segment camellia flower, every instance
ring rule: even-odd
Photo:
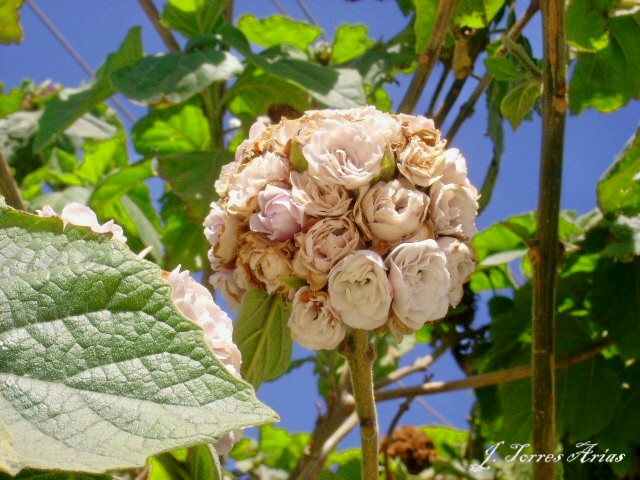
[[[458,149],[450,149],[430,118],[400,114],[395,116],[368,106],[342,110],[314,110],[296,119],[284,119],[273,125],[256,124],[236,152],[235,161],[224,167],[216,188],[220,198],[205,222],[205,232],[212,246],[209,256],[214,272],[210,280],[236,309],[245,290],[255,288],[293,303],[289,324],[293,336],[301,345],[314,349],[334,348],[351,329],[390,331],[396,339],[446,315],[449,306],[461,302],[462,286],[475,267],[475,257],[469,243],[476,230],[475,222],[478,206],[478,193],[468,179],[466,161]]]
[[[344,323],[351,327],[372,330],[381,326],[387,321],[389,310],[392,300],[392,292],[383,261],[381,257],[373,251],[359,250],[344,258],[331,270],[328,280],[328,291],[331,304],[340,315]]]
[[[292,313],[289,319],[288,323],[293,339],[305,348],[314,350],[323,349],[335,349],[346,335],[346,328],[339,316],[329,302],[329,296],[327,292],[313,291],[307,287],[303,287],[296,292],[292,304]]]
[[[50,205],[45,205],[42,210],[37,210],[37,214],[41,217],[47,218],[54,217],[62,218],[64,227],[69,224],[77,226],[86,227],[90,228],[93,232],[101,234],[112,233],[112,240],[121,243],[126,243],[126,238],[123,234],[123,229],[112,220],[100,225],[98,221],[97,216],[94,211],[87,207],[75,202],[73,202],[64,207],[60,215],[57,215]]]

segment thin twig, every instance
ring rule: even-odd
[[[306,5],[303,0],[295,0],[297,4],[303,12],[306,17],[311,24],[319,27],[319,24],[308,7]],[[321,29],[321,34],[324,40],[327,42],[329,41],[325,34],[323,29]]]
[[[443,88],[449,73],[451,69],[449,65],[445,65],[442,71],[434,92],[429,103],[427,111],[426,116],[430,118],[433,116],[433,110]]]
[[[406,398],[406,400],[400,404],[398,410],[392,420],[390,424],[387,432],[387,436],[388,442],[391,442],[393,437],[393,432],[402,417],[409,409],[411,404],[415,397],[416,396],[411,396]],[[389,459],[388,448],[386,448],[384,452],[384,464],[386,480],[394,480],[395,478],[390,468],[389,463]]]
[[[26,0],[26,3],[55,38],[69,54],[90,77],[95,77],[95,72],[54,24],[35,3],[33,0]],[[123,115],[132,123],[136,121],[136,117],[131,113],[117,97],[109,99],[121,113]]]
[[[181,50],[180,46],[171,31],[162,25],[160,21],[160,15],[158,10],[152,0],[138,0],[139,4],[146,14],[158,34],[169,51],[176,52]]]
[[[430,395],[440,393],[462,390],[472,388],[480,388],[492,385],[495,385],[531,377],[532,373],[532,368],[529,364],[525,366],[516,367],[505,370],[468,377],[463,379],[446,382],[431,382],[416,386],[382,391],[376,392],[376,401],[379,402],[420,395]],[[607,342],[602,342],[595,345],[588,350],[559,359],[555,364],[556,369],[568,367],[588,359],[597,355],[610,344]]]
[[[286,9],[282,6],[278,0],[271,0],[271,2],[281,14],[285,16],[290,17],[290,16]]]
[[[8,164],[1,151],[0,152],[0,192],[5,198],[8,205],[16,209],[26,211],[26,207],[23,200],[18,187],[12,175]]]
[[[480,196],[478,200],[478,216],[482,213],[491,200],[500,169],[500,162],[501,156],[494,153],[489,166],[480,190]]]
[[[567,66],[564,24],[565,0],[542,0],[543,52],[542,137],[538,211],[538,227],[535,241],[531,247],[530,257],[533,268],[533,337],[532,356],[533,378],[532,384],[533,446],[534,454],[554,454],[557,446],[555,423],[555,322],[557,279],[562,256],[562,248],[558,235],[565,125],[568,105],[566,80]],[[533,478],[553,478],[554,465],[543,462],[533,464]]]
[[[452,422],[451,422],[438,411],[424,400],[424,399],[420,397],[416,397],[415,401],[428,412],[438,421],[443,424],[453,428],[454,426]],[[393,382],[400,387],[406,387],[406,384],[400,380]]]
[[[345,436],[349,434],[358,424],[358,417],[356,412],[352,412],[347,418],[333,433],[325,442],[322,449],[322,456],[326,459],[331,452]]]
[[[433,352],[425,356],[420,357],[415,360],[413,364],[400,368],[392,372],[386,377],[380,380],[375,383],[375,389],[379,390],[411,374],[427,370],[430,366],[446,352],[449,347],[448,342],[442,342]]]
[[[472,116],[475,110],[475,105],[491,82],[493,78],[488,71],[482,78],[467,101],[462,105],[458,114],[454,120],[450,129],[446,136],[450,143],[453,139],[466,119]],[[523,30],[539,9],[539,0],[532,0],[525,12],[509,30],[506,36],[513,40],[519,37]],[[503,56],[506,50],[502,45],[495,53],[496,56]]]
[[[436,19],[434,23],[430,37],[426,47],[419,58],[418,64],[406,93],[400,104],[398,111],[401,113],[411,113],[415,107],[419,100],[432,70],[438,58],[457,0],[440,0],[436,14]]]
[[[434,117],[434,121],[437,127],[441,127],[452,108],[456,102],[465,84],[468,77],[458,78],[454,79],[443,101],[439,107]]]

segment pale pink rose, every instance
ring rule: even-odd
[[[298,204],[302,205],[306,213],[313,216],[328,216],[337,217],[346,213],[351,206],[352,200],[348,190],[339,185],[325,185],[315,180],[307,171],[300,173],[293,170],[290,175],[290,179],[292,186],[292,193],[293,197]]]
[[[386,143],[383,138],[375,140],[375,132],[368,132],[359,122],[342,123],[335,120],[325,120],[323,128],[316,131],[302,149],[303,154],[308,162],[308,172],[320,182],[329,185],[340,185],[350,190],[354,190],[371,182],[381,169],[381,161],[386,149]]]
[[[238,171],[240,164],[234,161],[224,165],[221,167],[221,171],[219,177],[214,184],[214,188],[219,197],[223,197],[227,195],[229,187],[233,181],[234,177]]]
[[[449,302],[453,306],[458,305],[463,297],[463,284],[468,281],[475,268],[475,260],[476,262],[475,252],[466,244],[452,237],[440,237],[437,241],[439,247],[444,253],[446,257],[446,267],[449,272],[451,280],[451,285],[448,296]]]
[[[439,130],[435,126],[433,120],[422,116],[417,116],[402,114],[395,115],[397,120],[401,125],[405,136],[408,138],[415,136],[422,140],[424,142],[432,146],[439,144],[441,135]]]
[[[418,190],[406,179],[396,179],[389,182],[380,181],[359,197],[354,209],[354,215],[356,222],[370,239],[383,241],[394,245],[417,234],[428,213],[429,199],[426,194]]]
[[[247,290],[252,287],[250,281],[243,267],[237,267],[232,269],[225,268],[211,275],[208,282],[213,286],[215,290],[220,292],[225,300],[228,306],[236,313],[240,311],[242,299]]]
[[[425,240],[420,242],[400,244],[387,257],[385,264],[389,271],[389,280],[392,286],[393,296],[392,310],[401,322],[414,331],[420,329],[426,322],[439,319],[446,315],[449,303],[448,294],[450,287],[450,277],[446,267],[446,257],[439,247],[435,240]]]
[[[373,330],[383,325],[387,321],[392,300],[391,286],[387,277],[383,259],[376,253],[369,250],[358,250],[343,258],[331,271],[328,278],[328,291],[331,304],[338,313],[345,324],[353,328]]]
[[[45,218],[60,217],[63,222],[63,228],[70,224],[75,226],[86,227],[90,228],[94,232],[100,234],[111,234],[111,240],[121,243],[126,243],[127,239],[123,234],[123,229],[112,220],[100,225],[98,221],[97,216],[90,208],[75,202],[65,205],[59,217],[55,212],[49,205],[45,205],[42,210],[37,210],[38,216]]]
[[[306,280],[314,290],[322,288],[326,283],[328,275],[334,265],[347,255],[357,249],[360,243],[360,238],[357,228],[352,220],[346,217],[324,218],[315,223],[307,232],[298,234],[295,238],[298,249],[295,254],[293,264],[294,273]]]
[[[287,190],[273,185],[267,185],[258,195],[258,201],[260,209],[260,213],[254,213],[250,218],[250,227],[253,231],[266,234],[269,239],[277,241],[284,241],[293,238],[294,234],[300,231],[304,222],[306,217],[303,207],[296,203],[293,198],[291,190]]]
[[[209,259],[214,270],[218,270],[223,265],[232,264],[236,257],[238,248],[238,236],[241,230],[240,226],[241,222],[238,218],[232,215],[226,215],[224,219],[224,223],[217,236],[217,241],[210,250]]]
[[[216,357],[235,377],[240,378],[241,358],[241,353],[233,341],[232,336],[233,327],[231,320],[226,313],[216,305],[209,291],[190,276],[188,271],[179,272],[180,266],[167,275],[167,279],[171,287],[171,298],[178,309],[184,316],[198,325],[204,330],[206,342]],[[223,435],[213,446],[219,454],[225,454],[230,451],[234,443],[243,437],[243,429],[238,429]]]
[[[468,239],[474,236],[477,231],[475,223],[478,207],[478,196],[476,188],[469,183],[465,185],[451,183],[447,185],[439,181],[430,186],[430,220],[439,235],[459,236]]]
[[[458,184],[468,186],[469,184],[469,180],[467,174],[467,167],[465,158],[463,157],[458,149],[453,148],[445,151],[444,154],[444,165],[442,175],[441,182],[445,184]]]
[[[226,214],[222,207],[216,202],[212,202],[210,206],[211,210],[204,222],[204,230],[205,236],[210,244],[212,246],[217,244],[220,234],[222,231],[226,222]]]
[[[412,137],[407,145],[398,156],[398,169],[402,175],[408,179],[414,184],[424,187],[428,187],[441,178],[444,172],[445,162],[445,157],[443,154],[443,149],[437,145],[434,147],[423,142],[417,137]]]
[[[238,262],[240,266],[245,266],[254,278],[263,284],[268,294],[279,292],[287,292],[290,288],[283,280],[293,275],[292,264],[293,250],[290,242],[277,242],[268,240],[264,235],[253,232],[248,232],[240,236],[240,246],[238,250]]]
[[[337,347],[346,335],[346,328],[329,302],[329,295],[325,292],[313,291],[307,287],[303,287],[296,292],[292,305],[292,313],[288,321],[288,325],[291,330],[292,338],[306,349],[317,350],[323,349],[331,350]]]
[[[287,181],[289,177],[289,170],[288,161],[281,156],[268,152],[263,155],[256,157],[240,167],[237,173],[233,176],[228,189],[227,210],[232,214],[237,215],[242,218],[247,218],[256,207],[258,194],[266,185],[280,181]]]

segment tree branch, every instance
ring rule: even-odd
[[[425,116],[431,118],[433,115],[433,110],[443,88],[449,73],[450,73],[451,69],[450,65],[445,65],[442,71],[434,92],[429,103],[426,114]]]
[[[453,106],[456,102],[468,77],[456,78],[452,83],[442,103],[439,107],[434,117],[434,121],[437,127],[441,127]]]
[[[558,272],[562,256],[562,247],[558,236],[558,232],[566,111],[568,106],[567,98],[566,71],[567,66],[564,24],[565,0],[542,0],[543,50],[542,143],[538,214],[538,227],[535,241],[531,248],[530,256],[533,267],[533,342],[532,353],[533,381],[532,385],[533,443],[534,454],[554,454],[557,444],[555,426],[555,377],[554,366],[556,294]],[[554,473],[553,463],[534,463],[533,472],[534,478],[552,478]]]
[[[181,50],[180,46],[170,30],[164,27],[160,22],[160,14],[152,0],[138,0],[138,2],[146,14],[168,50],[173,52]]]
[[[469,98],[461,107],[459,112],[454,120],[450,129],[446,136],[447,140],[451,142],[464,122],[473,115],[475,109],[475,105],[491,82],[493,78],[488,71],[481,79]],[[516,22],[510,29],[506,35],[509,39],[514,40],[518,38],[525,27],[537,12],[539,8],[539,0],[532,0],[524,14]],[[496,52],[495,56],[501,56],[505,54],[506,50],[502,45]]]
[[[526,366],[516,367],[505,370],[478,375],[448,382],[431,382],[416,386],[395,389],[376,392],[376,401],[379,402],[420,395],[429,395],[473,388],[479,388],[527,378],[532,376],[532,367],[529,365]],[[554,368],[567,368],[597,355],[610,344],[607,342],[601,342],[582,352],[564,357],[556,362]]]
[[[456,0],[440,0],[436,14],[436,18],[433,27],[427,46],[420,56],[417,67],[407,91],[398,108],[398,112],[408,114],[412,112],[419,100],[432,70],[437,60],[456,4]]]
[[[433,352],[425,356],[417,358],[412,365],[409,365],[398,369],[392,372],[385,378],[375,383],[375,390],[379,390],[405,377],[414,373],[427,370],[429,367],[447,351],[450,345],[446,342],[442,342]]]
[[[23,200],[18,187],[12,175],[8,164],[1,151],[0,152],[0,192],[5,198],[8,205],[16,209],[26,211],[26,207]]]

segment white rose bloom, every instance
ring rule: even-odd
[[[351,205],[352,199],[347,189],[339,185],[328,186],[318,182],[305,171],[301,173],[293,170],[290,175],[293,197],[298,204],[302,205],[306,213],[313,216],[329,216],[336,217],[345,214],[349,209]]]
[[[238,250],[238,261],[241,265],[245,265],[254,277],[265,286],[267,293],[272,294],[280,291],[284,291],[288,290],[288,286],[283,282],[284,278],[292,276],[293,272],[291,263],[291,259],[293,255],[292,248],[289,242],[276,242],[270,241],[264,237],[264,235],[253,232],[248,232],[239,238],[241,245]]]
[[[326,120],[323,127],[315,132],[301,151],[309,163],[308,172],[320,182],[329,185],[341,185],[350,190],[354,190],[371,182],[381,169],[381,160],[386,150],[386,142],[374,132],[369,132],[359,122],[342,123],[335,120]]]
[[[232,336],[233,327],[231,320],[225,312],[216,305],[209,291],[190,276],[188,271],[179,272],[180,266],[167,275],[167,279],[172,289],[171,298],[178,309],[184,316],[198,325],[204,330],[206,342],[216,357],[235,377],[240,378],[241,354],[237,346],[233,343]],[[242,437],[243,433],[242,428],[228,433],[221,437],[214,445],[218,454],[225,454],[230,451],[234,443]]]
[[[384,325],[388,318],[392,297],[391,288],[382,258],[375,252],[368,250],[359,250],[343,258],[331,271],[328,278],[328,291],[331,304],[338,313],[345,324],[354,328],[372,330]]]
[[[240,164],[234,161],[226,164],[221,167],[221,171],[219,177],[214,184],[214,188],[219,197],[224,197],[226,195],[235,175],[238,171]]]
[[[408,138],[416,136],[424,142],[432,146],[434,146],[441,143],[441,135],[439,130],[435,126],[433,120],[422,116],[415,116],[403,114],[399,114],[395,116],[397,120],[401,125],[405,136]]]
[[[313,350],[318,350],[322,349],[331,350],[337,347],[346,335],[346,328],[329,302],[329,295],[325,292],[312,291],[309,287],[303,287],[296,292],[292,305],[292,312],[288,322],[293,339],[305,348]]]
[[[453,235],[471,239],[477,231],[475,223],[478,207],[478,196],[476,188],[469,183],[465,185],[457,184],[445,184],[439,181],[430,187],[430,219],[439,235]]]
[[[429,199],[426,194],[416,189],[405,179],[396,179],[389,182],[380,181],[359,197],[354,209],[354,215],[356,222],[369,238],[393,244],[403,241],[417,234],[428,213]]]
[[[451,280],[451,284],[448,296],[449,302],[453,307],[459,304],[463,295],[463,285],[469,278],[475,269],[475,252],[467,245],[452,237],[440,237],[437,241],[439,247],[444,253],[446,257],[446,267],[450,275]]]
[[[205,228],[204,231],[206,237],[208,241],[212,246],[217,244],[220,234],[222,231],[226,222],[226,214],[222,207],[217,202],[213,202],[210,204],[211,210],[203,224]]]
[[[62,219],[64,228],[69,224],[82,227],[88,227],[94,232],[100,234],[111,233],[111,240],[121,243],[126,243],[127,239],[123,234],[123,229],[112,220],[100,225],[98,221],[97,216],[93,210],[76,202],[74,202],[65,206],[59,216],[55,212],[49,205],[45,205],[42,210],[36,210],[38,216],[45,218],[58,217]]]
[[[208,282],[213,286],[215,290],[220,292],[225,300],[228,306],[236,313],[240,311],[242,298],[251,285],[249,280],[243,267],[237,267],[233,269],[225,268],[211,275]]]
[[[393,299],[392,308],[394,313],[406,326],[415,331],[422,327],[425,322],[437,320],[446,315],[449,303],[448,298],[450,287],[450,277],[446,267],[446,257],[439,247],[435,240],[425,240],[420,242],[401,244],[391,251],[387,257],[385,264],[389,270],[389,279],[393,292]]]
[[[398,156],[398,169],[402,175],[416,185],[427,187],[434,183],[441,178],[444,172],[445,162],[445,158],[443,154],[443,150],[438,144],[434,147],[423,142],[417,137],[412,137],[408,144]]]
[[[227,206],[228,211],[233,214],[238,215],[244,218],[248,217],[256,207],[258,194],[267,184],[279,181],[286,181],[289,177],[289,169],[287,160],[271,152],[268,152],[263,155],[253,158],[249,163],[242,165],[238,172],[233,176],[227,192],[228,197]]]
[[[453,148],[445,151],[444,154],[444,166],[443,168],[441,182],[447,184],[458,184],[468,186],[469,184],[469,180],[467,174],[467,167],[465,158],[463,157],[458,149]]]
[[[239,219],[229,214],[224,220],[224,224],[217,236],[217,242],[211,248],[209,258],[214,269],[218,269],[218,263],[229,264],[233,262],[237,254],[238,247],[237,242],[241,223]]]
[[[346,217],[338,218],[324,218],[315,223],[306,233],[298,234],[295,238],[298,249],[295,254],[293,265],[294,273],[307,280],[314,290],[322,288],[326,283],[329,272],[343,258],[358,248],[361,240],[356,226],[353,221]]]

